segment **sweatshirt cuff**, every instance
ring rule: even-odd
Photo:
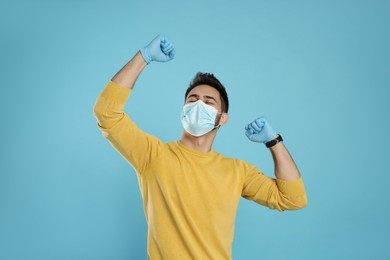
[[[101,94],[101,96],[107,99],[114,100],[118,103],[125,104],[131,92],[131,90],[115,82],[111,81],[109,81],[109,82],[103,90]]]
[[[276,181],[279,191],[283,194],[289,196],[300,196],[306,194],[302,178],[300,175],[299,179],[293,180],[288,180],[276,179]]]

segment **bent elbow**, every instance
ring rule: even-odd
[[[125,116],[125,114],[122,109],[113,108],[110,103],[109,103],[102,98],[99,98],[96,102],[93,109],[93,114],[98,123],[98,128],[101,130],[108,130],[113,128],[121,122]]]
[[[100,130],[107,129],[107,123],[108,119],[103,110],[98,106],[94,106],[93,113],[93,115],[97,122],[97,125]]]
[[[305,208],[307,206],[308,202],[306,195],[298,197],[297,197],[290,200],[289,207],[286,208],[286,210],[297,210]]]
[[[99,120],[99,118],[103,117],[104,114],[106,110],[107,106],[108,105],[104,102],[103,102],[102,98],[99,97],[96,101],[93,108],[93,114],[96,119]]]
[[[306,195],[302,195],[304,196],[298,196],[290,198],[284,198],[280,200],[277,207],[275,208],[279,211],[284,211],[289,210],[289,211],[293,210],[297,210],[305,208],[307,206],[308,202]]]
[[[307,200],[303,202],[300,202],[299,204],[293,205],[295,206],[289,209],[290,210],[299,210],[305,208],[307,205]]]

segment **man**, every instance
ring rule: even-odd
[[[153,61],[165,62],[175,58],[175,48],[165,37],[159,35],[150,44],[143,48],[113,77],[97,99],[94,108],[94,114],[98,123],[98,127],[116,150],[132,165],[137,174],[148,227],[148,259],[156,260],[163,259],[231,259],[236,211],[241,196],[278,211],[299,209],[306,206],[307,201],[302,178],[293,160],[283,144],[281,136],[275,133],[270,125],[263,116],[246,126],[246,134],[251,141],[265,143],[272,153],[275,166],[275,179],[266,176],[255,167],[244,161],[226,157],[212,150],[212,145],[218,131],[228,120],[228,99],[224,86],[210,73],[197,73],[185,95],[185,103],[181,115],[184,130],[180,141],[164,143],[157,138],[140,130],[123,110],[126,102],[138,77],[147,64]]]

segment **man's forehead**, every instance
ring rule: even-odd
[[[219,92],[214,88],[208,85],[200,85],[195,87],[189,92],[187,97],[188,97],[194,94],[201,96],[208,95],[206,96],[211,96],[216,98],[219,97]]]

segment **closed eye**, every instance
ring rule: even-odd
[[[193,94],[187,97],[187,103],[190,103],[195,102],[200,99],[199,95],[195,94]]]

